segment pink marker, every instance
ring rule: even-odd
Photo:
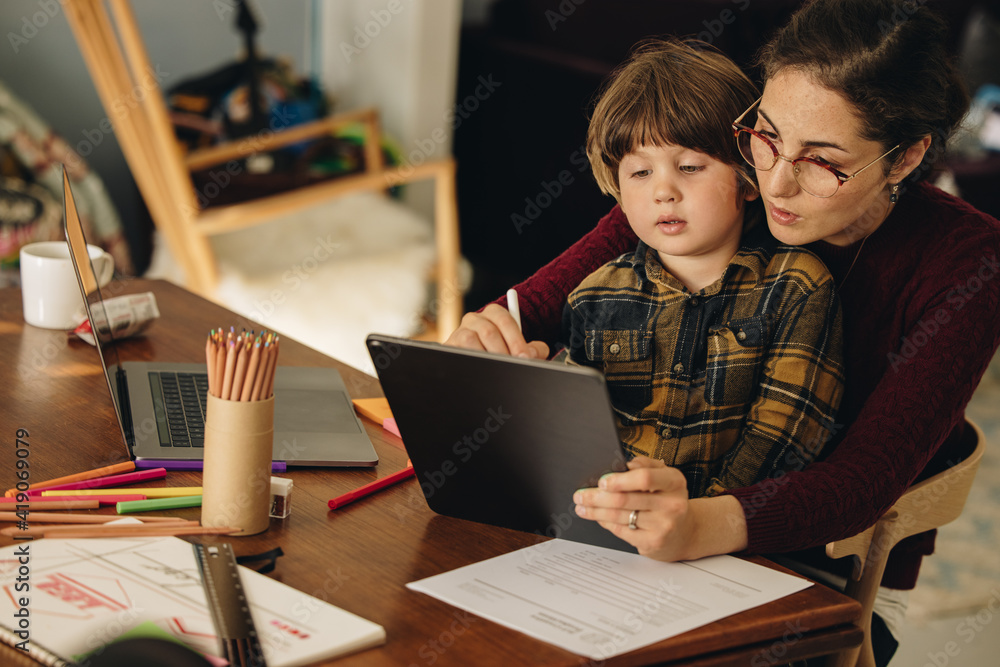
[[[113,506],[124,500],[146,500],[146,495],[142,493],[137,493],[133,495],[119,496],[74,496],[70,495],[60,496],[45,496],[33,495],[28,502],[36,503],[59,502],[64,502],[68,500],[96,500],[101,507]],[[0,503],[12,503],[17,502],[17,498],[0,498]],[[48,489],[38,489],[39,492],[48,491]],[[4,506],[0,504],[0,509]]]
[[[114,487],[125,484],[130,484],[150,480],[163,478],[167,475],[165,468],[157,468],[103,477],[36,489],[28,489],[28,496],[39,495],[44,491],[66,491],[82,489],[93,489],[107,487]]]

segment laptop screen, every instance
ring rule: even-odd
[[[63,165],[64,215],[64,228],[70,255],[94,336],[95,343],[113,402],[116,415],[124,441],[130,443],[125,427],[117,389],[118,383],[117,374],[121,372],[120,362],[114,343],[114,333],[108,325],[109,319],[104,303],[98,279],[87,248],[87,241],[72,192],[67,171]]]

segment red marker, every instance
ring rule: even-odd
[[[413,476],[415,472],[409,459],[405,468],[397,472],[372,482],[328,501],[328,507],[331,509],[336,509],[356,500],[372,494],[384,488]]]

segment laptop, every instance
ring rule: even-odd
[[[101,341],[100,329],[108,330],[108,320],[100,288],[86,248],[86,240],[72,193],[68,176],[63,168],[64,222],[67,242],[121,431],[130,456],[136,460],[198,460],[203,458],[204,418],[207,400],[207,375],[205,363],[120,362],[113,329],[109,333],[111,341]],[[335,368],[278,367],[274,380],[275,405],[273,459],[289,466],[374,466],[379,461],[376,452],[355,412],[342,378]],[[208,332],[191,331],[191,336],[207,336]]]
[[[575,489],[594,486],[603,473],[625,470],[625,460],[603,375],[594,369],[554,362],[523,359],[374,334],[365,342],[429,508],[439,514],[554,537],[634,552],[634,548],[596,523],[576,516],[572,499]]]

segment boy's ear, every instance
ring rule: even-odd
[[[748,202],[756,200],[760,195],[758,187],[755,181],[743,170],[736,171],[738,190],[742,195],[744,201]]]

